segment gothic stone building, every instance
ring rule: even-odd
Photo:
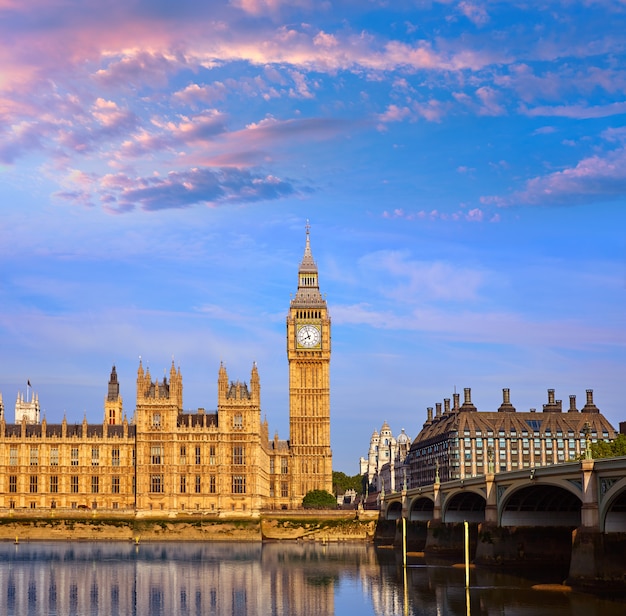
[[[61,424],[33,421],[26,412],[16,424],[7,424],[0,396],[0,509],[92,509],[123,510],[147,515],[151,512],[201,512],[222,515],[253,515],[264,509],[288,509],[300,507],[305,494],[312,489],[332,490],[332,457],[330,445],[330,396],[329,373],[331,349],[330,320],[326,302],[319,290],[317,266],[312,256],[307,226],[305,251],[299,270],[297,291],[290,305],[286,324],[289,373],[290,440],[269,439],[267,421],[261,421],[260,381],[257,366],[253,365],[249,383],[229,381],[225,365],[219,367],[217,410],[183,411],[183,378],[172,362],[168,377],[155,381],[139,361],[136,385],[136,404],[133,418],[129,423],[123,411],[116,369],[112,369],[104,404],[103,424],[70,423],[64,418]]]
[[[436,404],[434,416],[432,407],[427,408],[427,419],[420,433],[413,441],[406,462],[409,472],[409,488],[432,484],[438,475],[440,482],[485,474],[490,470],[496,472],[526,469],[569,461],[584,455],[587,441],[613,440],[618,434],[594,403],[592,390],[586,390],[586,403],[580,411],[576,407],[576,397],[571,394],[569,410],[563,413],[561,400],[555,400],[554,389],[548,389],[548,403],[543,405],[543,412],[538,413],[533,409],[527,412],[518,412],[511,402],[509,389],[503,389],[503,402],[496,412],[479,411],[472,402],[470,387],[464,390],[464,403],[460,404],[460,394],[454,393],[452,407],[449,398],[444,399],[443,412],[441,403]]]

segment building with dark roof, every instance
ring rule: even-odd
[[[449,397],[436,404],[434,414],[432,406],[427,409],[427,418],[421,431],[413,441],[406,462],[409,476],[408,485],[412,487],[432,484],[437,477],[440,481],[461,479],[491,472],[509,471],[548,465],[572,460],[584,455],[587,439],[612,441],[618,433],[593,403],[593,390],[586,390],[586,403],[580,411],[576,408],[576,397],[572,394],[568,411],[563,412],[561,400],[556,400],[554,389],[548,389],[548,400],[541,413],[532,409],[527,412],[518,412],[511,402],[509,389],[503,389],[503,401],[496,412],[479,411],[472,402],[470,388],[465,388],[463,404],[458,393],[453,394],[452,406]]]

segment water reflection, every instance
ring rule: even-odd
[[[16,545],[0,544],[0,613],[12,616],[65,615],[116,616],[227,616],[324,616],[354,614],[369,616],[467,615],[500,614],[526,616],[549,613],[553,616],[566,616],[583,613],[587,616],[622,616],[625,606],[578,594],[550,593],[533,590],[528,582],[484,571],[473,571],[471,590],[466,594],[463,571],[449,567],[435,567],[419,564],[403,569],[395,552],[377,550],[371,545],[342,545],[231,543],[182,543],[174,544],[78,543],[72,544],[33,543]]]

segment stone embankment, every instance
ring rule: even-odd
[[[130,541],[134,542],[151,541],[281,541],[286,540],[330,542],[373,541],[378,515],[374,512],[295,511],[280,513],[270,512],[254,518],[244,518],[212,517],[204,515],[177,515],[165,517],[136,517],[132,515],[82,514],[56,515],[52,517],[13,516],[0,518],[0,540],[21,542],[28,541]]]

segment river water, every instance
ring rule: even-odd
[[[583,594],[532,588],[532,582],[484,570],[471,570],[469,591],[465,587],[464,569],[451,566],[430,566],[416,561],[405,569],[395,552],[364,544],[240,543],[74,543],[35,542],[16,544],[0,543],[0,614],[11,616],[57,615],[62,616],[364,616],[472,615],[548,616],[623,616],[626,612],[626,603],[614,602]]]

